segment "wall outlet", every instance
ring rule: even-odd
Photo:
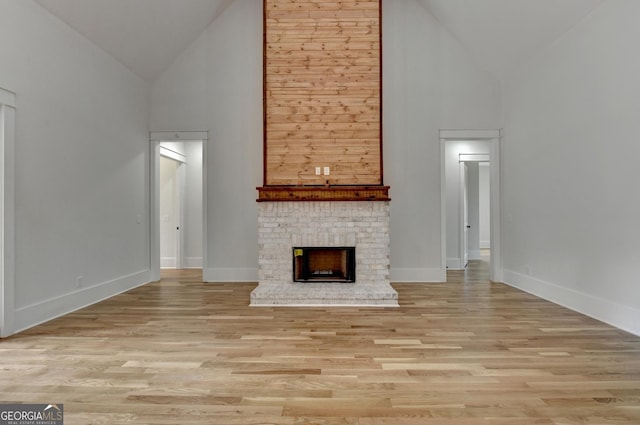
[[[319,175],[317,176],[321,175],[321,167],[315,167],[315,175]]]
[[[325,165],[324,170],[324,175],[326,176],[330,175],[330,167],[326,167]]]

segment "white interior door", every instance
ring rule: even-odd
[[[462,209],[461,214],[461,244],[460,242],[461,250],[460,257],[462,262],[461,267],[465,269],[468,263],[469,254],[468,245],[470,225],[469,222],[468,199],[468,193],[469,173],[467,164],[464,162],[460,162],[461,178],[461,200],[460,204]]]
[[[182,221],[180,169],[182,163],[174,159],[162,156],[160,159],[160,246],[161,268],[182,268],[182,263],[181,231]]]

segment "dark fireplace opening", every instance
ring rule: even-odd
[[[339,282],[344,283],[355,282],[355,247],[293,247],[293,278],[294,282]]]

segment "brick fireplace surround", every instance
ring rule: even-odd
[[[397,307],[397,293],[391,286],[389,280],[390,268],[389,201],[293,201],[289,202],[260,202],[258,225],[259,259],[259,285],[251,294],[251,306],[364,306]],[[338,247],[353,246],[356,250],[356,283],[293,282],[292,248],[297,246],[314,247]]]
[[[259,188],[258,207],[259,285],[251,294],[251,306],[397,306],[397,292],[390,286],[389,188],[383,184],[382,137],[382,67],[381,0],[342,0],[338,2],[319,1],[264,0],[264,68],[264,186]],[[355,247],[355,282],[293,281],[293,247]]]

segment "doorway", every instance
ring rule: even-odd
[[[151,225],[150,234],[151,256],[150,261],[153,280],[160,280],[160,269],[204,269],[206,261],[206,208],[207,204],[206,171],[207,132],[150,132],[151,149],[150,184],[151,190],[150,209]]]
[[[444,277],[447,270],[465,270],[469,259],[490,262],[490,278],[494,281],[502,281],[500,209],[500,130],[440,130],[441,152],[441,265]]]
[[[15,136],[16,96],[13,92],[0,88],[0,337],[10,336],[14,332],[15,288],[14,262],[15,244],[15,171]]]

